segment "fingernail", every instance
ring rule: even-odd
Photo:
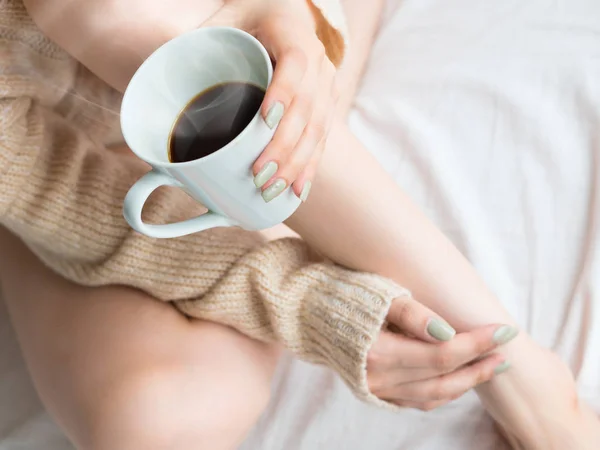
[[[503,345],[509,342],[515,338],[519,334],[519,330],[515,327],[509,326],[510,325],[505,325],[498,328],[495,332],[493,336],[493,342],[498,345]]]
[[[430,320],[427,326],[427,331],[430,336],[440,341],[449,341],[455,336],[456,332],[448,323],[438,318],[435,318]]]
[[[262,192],[262,197],[267,204],[279,195],[286,189],[287,185],[286,181],[282,179],[277,179],[274,183]]]
[[[275,102],[271,107],[268,112],[265,118],[265,122],[269,128],[273,129],[278,125],[281,120],[283,116],[284,110],[284,105],[280,102]]]
[[[507,371],[511,366],[511,364],[507,361],[505,361],[501,363],[494,369],[494,374],[497,375],[501,374]]]
[[[278,164],[273,161],[266,163],[254,178],[254,183],[257,188],[261,188],[266,182],[270,180],[273,175],[277,172],[278,168]]]
[[[309,195],[312,185],[311,181],[306,181],[301,192],[300,197],[299,197],[302,202],[306,202],[307,199]]]

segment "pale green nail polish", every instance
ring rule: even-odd
[[[435,318],[430,320],[427,326],[427,331],[430,336],[440,341],[449,341],[455,336],[456,332],[448,323],[440,319]]]
[[[277,172],[278,168],[278,164],[274,162],[267,162],[259,172],[254,178],[254,183],[257,188],[260,188],[271,179],[272,176]]]
[[[507,325],[505,325],[498,328],[495,332],[493,336],[493,342],[498,345],[503,345],[509,342],[515,338],[519,334],[519,330],[517,328]]]
[[[313,184],[309,181],[306,181],[301,192],[300,197],[299,197],[302,202],[305,202],[307,199],[309,195],[312,185]]]
[[[262,197],[267,204],[279,195],[286,189],[287,185],[286,181],[282,179],[277,179],[274,183],[262,192]]]
[[[278,125],[282,118],[284,113],[284,105],[280,102],[275,102],[271,107],[268,112],[265,118],[265,122],[269,128],[273,129]]]
[[[501,363],[494,369],[494,374],[497,375],[498,375],[507,371],[511,366],[511,364],[507,361],[505,361]]]

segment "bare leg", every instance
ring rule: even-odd
[[[422,214],[350,132],[345,124],[339,122],[334,125],[310,199],[287,223],[312,245],[335,261],[355,269],[383,274],[408,287],[419,301],[438,313],[460,332],[491,323],[515,323],[495,296],[490,292],[469,263],[442,233]],[[565,421],[571,416],[575,422],[579,419],[576,391],[569,372],[553,355],[537,346],[524,332],[519,337],[500,350],[513,365],[511,370],[481,387],[478,391],[487,408],[505,428],[522,436],[533,436],[532,441],[540,445],[531,448],[551,449],[540,437],[549,437],[557,427],[556,420],[569,427]]]
[[[208,448],[213,449],[232,449],[237,447],[259,416],[269,400],[270,381],[278,356],[276,349],[251,340],[230,329],[215,324],[188,320],[168,304],[160,303],[139,292],[122,287],[86,288],[74,285],[56,276],[43,266],[17,239],[0,228],[0,274],[4,296],[26,360],[36,387],[46,407],[78,448],[89,450],[174,449]]]
[[[306,240],[334,260],[355,269],[383,274],[409,287],[417,298],[444,316],[459,331],[466,331],[475,327],[496,322],[513,323],[512,319],[482,281],[469,263],[443,234],[436,228],[399,188],[343,123],[337,122],[329,137],[327,149],[323,157],[311,197],[287,223]]]

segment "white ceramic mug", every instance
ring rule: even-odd
[[[210,155],[190,162],[174,163],[169,161],[168,148],[172,127],[182,111],[195,96],[211,87],[226,82],[243,82],[255,84],[265,89],[270,85],[273,70],[270,58],[264,47],[252,36],[238,29],[223,27],[199,28],[165,43],[145,61],[133,77],[124,95],[121,111],[121,126],[125,140],[134,153],[152,166],[152,170],[138,181],[127,194],[124,203],[124,217],[133,229],[143,234],[157,238],[172,238],[222,226],[237,226],[250,230],[266,229],[283,222],[297,209],[301,202],[289,188],[267,204],[253,183],[252,165],[272,138],[274,131],[267,126],[259,111],[248,125],[233,141]],[[141,213],[146,200],[154,190],[163,185],[179,187],[207,208],[208,212],[195,218],[176,223],[156,225],[143,223]]]

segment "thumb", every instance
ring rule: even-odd
[[[456,332],[448,323],[428,308],[409,296],[404,296],[393,300],[388,312],[387,319],[388,323],[400,332],[428,342],[442,342],[449,341],[455,336]]]

